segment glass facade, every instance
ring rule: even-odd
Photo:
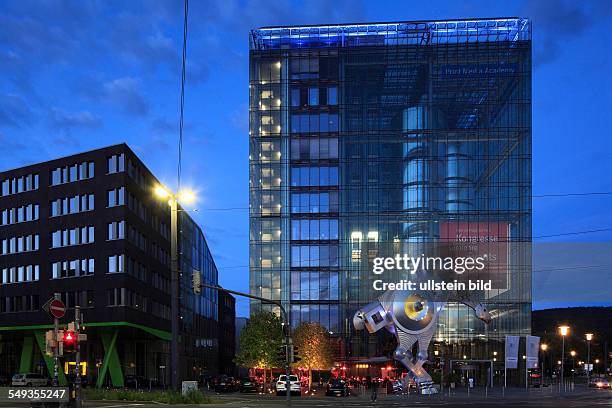
[[[290,312],[292,327],[303,321],[320,321],[345,346],[339,347],[337,360],[350,360],[383,354],[383,342],[352,329],[354,311],[382,294],[371,289],[371,260],[375,257],[415,252],[415,244],[452,240],[451,231],[463,231],[481,237],[495,233],[499,251],[509,248],[508,244],[531,242],[531,22],[521,18],[484,20],[264,28],[251,31],[250,72],[250,292],[255,295],[281,300]],[[531,271],[528,251],[507,251],[508,277],[504,286],[480,298],[495,317],[487,327],[466,306],[449,301],[442,311],[434,341],[446,345],[452,355],[483,358],[495,350],[501,351],[504,335],[530,333],[531,293]],[[253,311],[271,306],[252,302]]]

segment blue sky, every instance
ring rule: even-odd
[[[185,122],[183,184],[196,187],[200,199],[194,217],[203,226],[221,273],[221,285],[248,292],[248,202],[248,30],[259,26],[509,16],[530,17],[533,21],[534,61],[533,86],[533,194],[612,191],[612,125],[612,88],[609,20],[612,16],[612,1],[526,1],[506,2],[474,1],[437,1],[425,2],[345,0],[285,1],[199,1],[191,0],[190,15]],[[183,1],[25,1],[0,2],[0,170],[126,141],[158,177],[171,186],[175,185]],[[612,227],[612,196],[534,198],[534,236]],[[534,307],[581,304],[612,304],[609,293],[597,287],[603,273],[609,283],[610,269],[596,268],[577,271],[563,278],[567,284],[577,277],[586,284],[582,293],[569,302],[562,292],[568,288],[554,286],[557,279],[534,277]],[[545,240],[611,242],[611,231]],[[238,315],[248,314],[247,302],[238,301]],[[229,211],[211,211],[220,208],[243,208]]]

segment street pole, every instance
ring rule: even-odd
[[[545,383],[545,355],[543,352],[542,367],[542,388],[544,387]]]
[[[587,340],[587,380],[587,386],[589,385],[590,375],[590,340]]]
[[[444,384],[444,376],[443,378],[444,372],[444,362],[443,345],[440,349],[441,360],[440,358],[441,368],[440,372],[441,376],[441,385],[440,383],[441,390],[440,394],[443,394]]]
[[[80,306],[76,305],[75,308],[75,321],[76,339],[75,374],[75,396],[76,408],[82,408],[81,388],[80,361],[81,363],[80,354],[80,343],[79,339],[80,333],[81,319]]]
[[[561,368],[561,376],[560,391],[564,385],[564,342],[565,336],[562,336],[562,349]]]
[[[273,304],[279,307],[284,325],[283,329],[284,333],[285,355],[286,355],[285,362],[286,384],[286,401],[288,406],[291,406],[290,376],[291,353],[290,349],[292,341],[290,335],[291,331],[290,330],[288,314],[280,301],[265,298],[245,293],[227,289],[217,286],[201,283],[200,287],[208,288],[226,293],[232,294],[258,300],[264,303]]]
[[[59,319],[54,317],[54,338],[56,342],[56,346],[53,351],[54,357],[54,374],[52,384],[55,387],[59,386],[59,343],[58,339],[59,327]],[[59,292],[54,294],[55,299],[60,299]]]
[[[171,368],[171,385],[173,390],[179,389],[179,354],[178,350],[179,330],[179,308],[178,295],[179,287],[178,254],[178,211],[177,196],[172,196],[169,201],[171,209],[171,290]]]

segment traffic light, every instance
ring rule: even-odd
[[[278,350],[278,355],[277,353],[279,360],[285,362],[287,358],[286,345],[282,345]]]
[[[57,339],[54,338],[55,335],[54,330],[48,330],[45,334],[45,354],[48,356],[53,356],[54,352],[54,350],[57,346],[58,344]]]
[[[301,359],[299,356],[299,350],[297,346],[293,345],[291,349],[292,353],[291,354],[291,362],[294,363],[301,361]]]
[[[75,351],[76,347],[77,340],[77,336],[75,332],[70,330],[66,330],[64,333],[63,338],[63,346],[64,352],[70,353]]]

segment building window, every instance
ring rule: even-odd
[[[322,166],[320,167],[291,167],[291,186],[333,186],[338,185],[338,167],[333,167]]]
[[[86,161],[68,166],[60,167],[54,169],[50,171],[51,186],[55,186],[57,185],[94,178],[94,162],[90,161]]]
[[[291,114],[291,133],[309,133],[332,132],[336,132],[339,130],[338,113],[312,113],[308,114]]]
[[[334,267],[338,266],[338,247],[333,245],[292,245],[291,250],[291,267]]]
[[[10,313],[18,312],[39,311],[39,295],[23,295],[21,296],[12,296],[0,298],[0,313]]]
[[[52,217],[94,210],[95,199],[94,194],[84,194],[70,197],[60,198],[50,202],[50,214]]]
[[[110,273],[121,273],[125,272],[125,255],[121,254],[122,255],[112,255],[108,257],[108,267],[107,272]]]
[[[87,244],[93,243],[95,238],[94,230],[95,230],[93,226],[87,226],[83,227],[78,227],[70,229],[59,230],[51,232],[51,248],[56,248],[68,246]]]
[[[338,103],[337,87],[329,87],[327,90],[327,104],[330,105],[337,105]]]
[[[25,252],[35,251],[39,250],[39,234],[30,234],[32,235],[21,236],[2,239],[2,255],[7,255]]]
[[[291,142],[291,160],[308,160],[331,159],[338,159],[338,138],[323,138],[321,139],[293,139]]]
[[[338,272],[312,271],[291,271],[291,300],[311,301],[324,300],[338,300],[339,296],[339,291]]]
[[[2,186],[1,192],[2,196],[6,196],[25,192],[37,190],[39,187],[39,174],[29,174],[27,175],[3,180],[1,184]]]
[[[331,191],[329,192],[303,193],[291,193],[291,213],[320,213],[339,212],[338,191]]]
[[[39,265],[26,265],[24,266],[19,266],[4,268],[2,270],[2,284],[16,283],[38,281],[39,279],[39,271],[40,273]]]
[[[0,225],[9,225],[26,222],[38,220],[39,218],[39,204],[29,204],[29,205],[18,207],[5,209],[1,210]]]
[[[295,220],[295,219],[291,221],[291,240],[338,240],[338,219],[313,219]]]
[[[120,187],[107,191],[107,207],[112,207],[125,205],[125,187]]]
[[[319,88],[315,87],[312,87],[308,89],[308,104],[311,106],[315,106],[319,105]]]
[[[51,265],[52,279],[58,279],[62,278],[86,276],[93,275],[95,270],[95,262],[93,258],[87,258],[85,259],[78,259],[74,260],[53,262]]]
[[[116,240],[125,238],[125,221],[118,221],[120,222],[115,221],[107,224],[107,240]]]
[[[94,307],[94,291],[90,290],[86,290],[84,291],[78,291],[64,292],[60,293],[60,299],[63,301],[67,308],[74,308],[75,306],[86,307]]]
[[[125,170],[125,156],[123,153],[118,155],[113,155],[107,158],[107,174],[112,174],[122,172]]]

